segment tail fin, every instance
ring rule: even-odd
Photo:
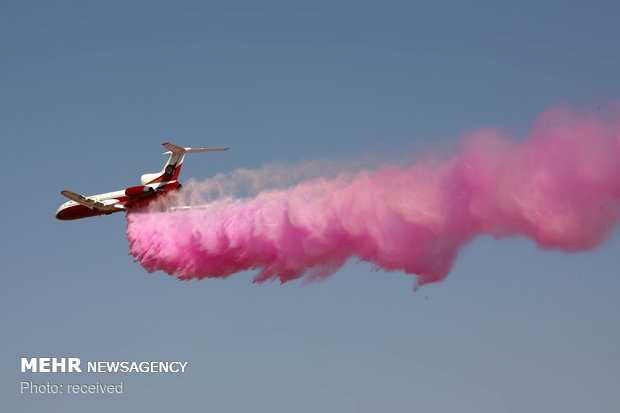
[[[170,156],[162,171],[158,173],[146,174],[142,175],[141,180],[141,184],[144,185],[155,183],[177,180],[186,153],[221,151],[226,150],[230,148],[213,148],[209,149],[205,148],[196,148],[196,149],[180,147],[171,143],[167,142],[162,144],[165,147],[170,150],[163,154]]]

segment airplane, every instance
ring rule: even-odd
[[[55,215],[58,220],[72,220],[111,214],[117,212],[127,211],[132,208],[146,205],[157,197],[169,191],[180,189],[182,185],[178,182],[178,176],[186,153],[221,151],[227,150],[230,148],[202,148],[196,149],[180,147],[169,142],[161,144],[169,150],[163,154],[170,157],[161,172],[157,173],[145,174],[141,175],[141,185],[118,191],[89,196],[85,196],[66,190],[60,193],[71,200],[61,205]]]

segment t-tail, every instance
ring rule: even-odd
[[[186,153],[202,152],[221,151],[229,149],[230,148],[183,148],[168,142],[161,144],[169,150],[163,154],[170,157],[161,172],[157,173],[145,174],[141,176],[141,184],[144,185],[173,181],[178,180],[179,173]]]

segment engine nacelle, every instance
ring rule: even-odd
[[[163,175],[161,174],[163,173],[150,173],[148,174],[143,174],[141,177],[141,184],[145,185],[158,178]]]
[[[158,188],[158,191],[166,192],[179,189],[182,185],[177,181],[173,181],[166,184],[162,187]]]
[[[131,187],[126,189],[125,191],[125,195],[132,197],[138,196],[142,196],[147,195],[155,191],[152,187],[146,186],[134,186],[136,187]]]

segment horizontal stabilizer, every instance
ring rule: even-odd
[[[78,203],[87,207],[92,210],[92,209],[103,212],[115,212],[126,209],[122,206],[111,205],[107,205],[89,198],[85,197],[81,195],[67,190],[62,190],[61,194],[70,199]]]
[[[230,149],[228,148],[183,148],[168,142],[161,144],[165,147],[170,150],[164,153],[164,155],[178,154],[185,153],[207,152],[216,151],[222,151]]]

